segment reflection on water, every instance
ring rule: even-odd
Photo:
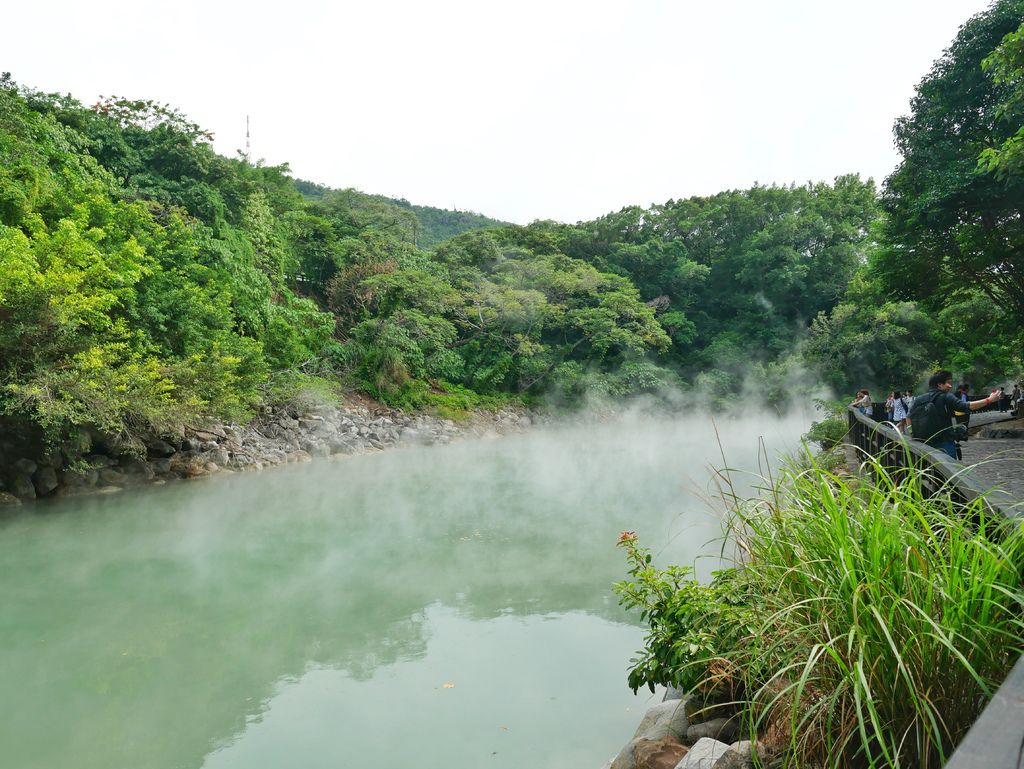
[[[420,620],[431,629],[425,655],[378,669],[367,685],[337,668],[316,668],[278,686],[265,713],[253,718],[240,738],[207,757],[205,769],[244,769],[255,766],[292,766],[299,755],[305,767],[341,767],[366,765],[400,767],[494,766],[562,769],[577,766],[597,768],[614,748],[595,751],[594,741],[605,742],[604,733],[622,733],[623,716],[632,715],[626,708],[644,706],[649,697],[634,698],[622,685],[621,676],[611,675],[636,647],[637,629],[580,613],[523,616],[509,615],[481,621],[467,619],[449,607],[429,606]],[[308,746],[318,746],[311,756]]]
[[[711,428],[695,419],[685,423],[624,422],[435,448],[409,450],[37,507],[0,524],[0,580],[5,606],[0,618],[0,679],[17,700],[0,721],[5,766],[58,768],[348,767],[371,759],[375,767],[567,766],[599,766],[628,738],[647,699],[625,689],[625,667],[643,632],[617,605],[609,585],[624,576],[623,559],[614,546],[619,530],[636,530],[670,562],[689,562],[720,530],[715,516],[694,494],[707,486]],[[728,457],[734,466],[755,467],[758,434],[779,445],[798,435],[801,422],[721,425]]]

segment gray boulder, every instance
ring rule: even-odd
[[[664,701],[675,700],[680,700],[686,697],[687,693],[685,689],[673,686],[667,689],[663,698]]]
[[[313,457],[325,457],[330,456],[331,450],[327,444],[320,442],[316,442],[306,449]]]
[[[730,746],[726,744],[710,738],[704,738],[697,741],[690,749],[686,756],[677,764],[676,769],[714,769],[718,760],[727,752]]]
[[[703,738],[710,738],[725,742],[732,742],[738,731],[738,721],[734,718],[717,718],[689,726],[686,732],[686,738],[689,742],[694,743]]]
[[[410,427],[402,429],[401,436],[401,440],[406,442],[415,443],[423,441],[423,437],[417,429]]]
[[[122,486],[127,480],[127,475],[109,467],[99,471],[99,483],[104,486]]]
[[[13,469],[18,473],[29,475],[35,473],[38,468],[37,463],[27,458],[20,458],[13,463]]]
[[[279,426],[273,423],[272,423],[262,427],[262,432],[267,438],[274,439],[280,438],[283,432]]]
[[[635,751],[635,747],[637,740],[631,740],[619,753],[612,761],[610,765],[610,769],[636,769]]]
[[[24,501],[34,500],[36,497],[36,491],[30,476],[24,473],[18,473],[9,479],[7,486],[10,492],[15,496]]]
[[[219,446],[217,448],[210,452],[207,458],[212,462],[217,464],[222,467],[226,467],[230,462],[230,455],[227,449]]]
[[[330,439],[329,447],[331,454],[350,454],[354,452],[353,446],[346,440],[340,437]]]
[[[148,462],[141,459],[133,458],[122,460],[121,468],[122,472],[147,480],[153,479],[154,471]]]
[[[154,474],[168,474],[171,470],[171,460],[168,458],[153,459],[149,464]]]
[[[67,469],[63,470],[62,479],[66,487],[85,488],[96,485],[98,478],[98,471],[94,468],[85,466],[74,470]]]
[[[150,456],[157,457],[168,457],[176,453],[175,447],[169,443],[163,440],[154,440],[147,444],[147,451]]]
[[[668,736],[672,736],[678,739],[683,739],[687,735],[688,721],[687,709],[688,699],[664,701],[649,709],[645,714],[634,735],[634,739],[642,737],[652,741]]]
[[[756,743],[748,740],[733,743],[718,761],[714,764],[714,769],[753,769],[754,765],[754,756],[757,751]]]
[[[50,494],[59,486],[55,468],[47,466],[41,467],[33,474],[32,478],[36,492],[38,496],[44,496]]]

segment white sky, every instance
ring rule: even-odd
[[[252,157],[290,165],[296,177],[408,199],[414,203],[473,210],[510,221],[589,219],[631,204],[646,205],[760,183],[827,180],[851,171],[882,180],[899,160],[892,144],[892,120],[906,112],[913,89],[969,17],[989,6],[988,0],[633,0],[400,0],[255,2],[114,0],[9,2],[0,13],[0,67],[25,86],[68,93],[91,105],[100,94],[152,99],[173,105],[216,135],[216,150],[229,155],[244,147],[246,114],[252,117]]]

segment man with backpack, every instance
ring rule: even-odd
[[[941,370],[930,376],[928,392],[915,397],[909,414],[914,438],[943,451],[952,458],[957,459],[955,433],[951,423],[956,412],[966,410],[975,411],[995,401],[999,394],[998,390],[993,391],[987,398],[964,402],[951,392],[953,388],[951,371]]]

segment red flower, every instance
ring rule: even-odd
[[[619,536],[619,542],[624,542],[637,539],[637,536],[634,531],[622,531]]]

